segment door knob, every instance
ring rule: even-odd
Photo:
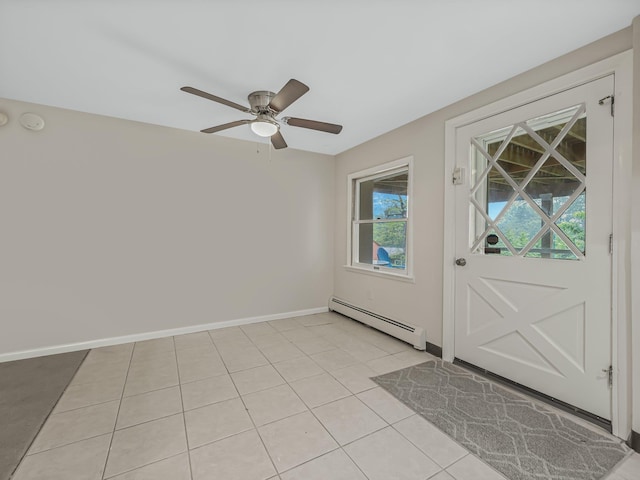
[[[458,266],[465,266],[466,264],[466,259],[464,258],[459,258],[455,260],[455,264]]]

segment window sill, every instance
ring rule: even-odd
[[[360,273],[388,279],[400,281],[408,283],[415,283],[415,277],[403,274],[397,274],[389,271],[383,270],[376,270],[348,265],[344,265],[345,270],[356,273]]]

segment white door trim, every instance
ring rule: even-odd
[[[614,384],[612,394],[612,426],[613,434],[626,440],[631,431],[630,336],[631,313],[629,306],[630,298],[630,253],[631,185],[632,159],[631,155],[632,135],[632,50],[624,52],[511,96],[451,119],[445,122],[445,167],[443,293],[443,337],[442,341],[443,357],[444,361],[453,361],[455,355],[454,346],[455,237],[455,189],[451,178],[455,164],[455,145],[457,128],[572,88],[613,73],[615,77],[614,159],[613,172],[613,223],[612,296],[612,360],[614,372]]]

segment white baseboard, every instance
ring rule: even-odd
[[[223,321],[177,328],[128,335],[53,346],[0,354],[0,363],[10,361],[56,354],[122,344],[146,340],[192,333],[229,327],[296,317],[328,312],[328,307],[321,307],[303,310]]]

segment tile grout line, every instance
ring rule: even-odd
[[[279,476],[279,472],[277,468],[269,451],[266,446],[258,428],[247,407],[245,401],[240,394],[239,398],[243,405],[246,412],[261,443],[265,452],[266,453],[277,476]],[[234,435],[236,435],[250,431],[249,429],[245,431]],[[235,388],[235,382],[234,385]]]
[[[123,396],[123,400],[125,398],[130,399],[128,398],[133,398],[148,394],[170,389],[178,386],[178,384],[174,384],[176,385],[170,385],[145,391],[144,391],[130,395]]]
[[[181,414],[182,414],[184,430],[188,461],[189,469],[189,477],[193,480],[193,471],[190,451],[189,440],[186,423],[186,417],[185,413],[180,372],[177,349],[176,347],[175,336],[172,337],[174,348],[174,352],[176,364],[176,368],[178,379],[178,385],[180,393],[180,398],[182,410]]]
[[[365,478],[370,479],[353,458],[347,452],[344,447],[345,447],[355,442],[365,438],[371,435],[388,427],[389,425],[387,425],[367,434],[366,436],[360,437],[349,442],[342,446],[333,436],[317,417],[313,411],[314,410],[309,410],[314,417],[337,444],[338,448],[319,456],[304,463],[307,463],[320,457],[339,449],[345,454],[362,474]],[[383,419],[382,419],[385,423],[387,422]],[[292,468],[297,468],[299,465],[295,467]],[[337,400],[334,401],[343,400],[341,399]]]
[[[269,451],[267,448],[255,422],[250,413],[243,398],[239,391],[230,372],[229,377],[236,390],[238,397],[242,403],[246,412],[263,447],[275,472],[277,477],[279,477],[279,473],[277,468]],[[240,432],[234,435],[237,435],[244,432]],[[230,436],[225,438],[230,438]],[[215,443],[214,441],[210,443]],[[272,478],[272,476],[268,478]]]
[[[353,458],[347,452],[344,447],[345,447],[355,442],[365,438],[390,426],[390,424],[367,405],[359,399],[357,397],[353,392],[350,396],[355,398],[365,405],[365,407],[369,409],[385,423],[385,426],[375,430],[363,436],[353,440],[343,445],[331,434],[318,417],[314,413],[312,408],[308,407],[310,412],[319,423],[337,444],[338,448],[331,451],[334,451],[338,449],[343,451],[343,452],[363,475],[365,478],[370,479]],[[349,398],[349,396],[347,396],[318,406],[313,408],[319,408],[326,405]],[[319,456],[304,463],[307,463],[320,457]],[[332,452],[328,452],[320,456],[322,456]]]
[[[218,347],[212,335],[210,329],[209,331],[208,329],[207,334],[212,344],[215,351],[219,357],[226,371],[226,376],[227,374],[230,378],[231,377],[231,373]],[[210,378],[214,378],[212,377],[207,377]],[[194,383],[192,382],[187,382],[190,383]],[[235,383],[234,386],[235,388]]]
[[[323,372],[327,374],[336,381],[344,387],[351,394],[346,397],[339,399],[334,400],[318,406],[312,408],[301,398],[295,390],[291,387],[290,382],[284,379],[287,385],[293,390],[295,395],[299,398],[313,416],[320,424],[330,437],[335,441],[338,446],[337,448],[330,451],[334,451],[340,449],[344,451],[343,447],[336,440],[331,433],[327,431],[325,426],[322,423],[317,417],[313,411],[313,408],[318,408],[324,405],[347,398],[351,396],[358,398],[356,394],[352,392],[345,386],[329,371],[319,365]],[[389,427],[393,426],[383,418],[376,412],[370,407],[360,400],[364,404],[366,408],[370,410],[379,418],[384,422],[385,426],[378,429],[373,432],[371,432],[364,436],[354,440],[344,445],[346,446],[356,441],[366,437],[383,429]],[[348,354],[348,351],[332,342],[330,339],[322,335],[314,334],[314,338],[320,338],[333,345],[332,350],[340,350]],[[273,421],[268,423],[274,423],[285,418],[289,418],[296,415],[299,415],[299,413],[293,414],[278,420]],[[314,359],[310,355],[303,351],[304,356],[305,356],[315,363]],[[260,350],[260,348],[255,343],[252,338],[247,335],[250,341]],[[353,365],[360,363],[366,365],[366,363],[359,360],[359,359],[355,357],[353,358],[358,361]],[[364,342],[374,347],[380,348],[375,345],[369,342]],[[313,457],[315,458],[302,463],[301,465],[315,459],[320,457]],[[385,351],[385,355],[383,356],[388,356],[393,355]],[[308,327],[302,324],[302,328],[307,329]],[[290,339],[287,339],[289,343],[294,344]],[[275,368],[273,363],[270,361],[271,366]],[[354,461],[354,463],[361,472],[361,470]],[[344,331],[348,334],[350,334],[353,332]],[[348,365],[342,368],[347,368],[352,365]],[[332,323],[328,323],[325,325],[332,325]],[[306,378],[313,378],[313,376],[309,377],[303,377]],[[278,331],[275,333],[283,333]],[[327,452],[321,456],[331,452]],[[342,330],[338,325],[337,329],[338,328]],[[369,388],[364,391],[370,390]],[[262,392],[267,389],[263,389]],[[370,388],[375,388],[374,386]],[[299,358],[301,357],[296,357]],[[254,393],[256,392],[251,392]],[[358,392],[361,393],[363,392]],[[269,424],[264,424],[267,425]],[[346,450],[345,453],[346,455]],[[363,473],[364,476],[364,472]]]
[[[228,365],[218,347],[215,340],[211,334],[211,330],[208,330],[207,332],[214,346],[224,365],[228,375],[230,376],[234,373],[236,373],[254,368],[257,368],[261,366],[265,366],[267,364],[252,367],[231,372]],[[255,347],[262,356],[269,364],[269,360],[267,359],[259,348],[253,341],[244,331],[239,324],[237,327],[245,338]],[[229,328],[235,328],[234,326]],[[257,323],[262,323],[261,321]]]
[[[131,350],[128,364],[127,371],[123,385],[119,403],[114,422],[108,449],[107,454],[100,478],[105,479],[107,465],[110,457],[111,451],[113,444],[113,440],[115,436],[117,422],[119,415],[125,390],[128,377],[135,348],[135,341]]]
[[[25,458],[40,455],[40,454],[50,452],[57,449],[66,447],[80,443],[88,440],[92,440],[100,437],[113,434],[112,433],[106,432],[77,440],[67,443],[42,450],[29,455],[25,455]]]
[[[327,370],[320,366],[329,376],[335,380],[351,393],[351,396],[355,398],[359,401],[369,410],[381,420],[385,425],[385,426],[368,433],[368,434],[353,440],[349,442],[344,445],[340,445],[340,444],[331,434],[317,417],[313,411],[313,408],[311,408],[301,399],[309,409],[309,410],[314,417],[327,432],[334,440],[338,444],[338,448],[346,455],[355,466],[362,474],[365,478],[369,479],[365,472],[361,469],[357,462],[348,454],[344,447],[370,436],[389,427],[391,427],[394,431],[395,429],[392,424],[385,419],[379,414],[365,403],[357,397],[357,394],[348,389],[340,380],[333,375],[331,371]],[[334,400],[318,406],[314,408],[319,408],[325,405],[339,401],[349,397],[345,397],[340,399]],[[302,465],[334,451],[338,450],[336,449],[303,463]],[[336,344],[336,348],[350,354],[348,351],[337,345]],[[366,363],[354,357],[359,361],[355,364],[361,364],[366,365]],[[328,338],[320,336],[328,342],[332,343]],[[369,388],[363,391],[368,391],[372,389],[378,387],[376,386]],[[364,342],[378,348],[377,346],[372,344],[369,342]],[[385,351],[386,356],[392,355]],[[437,474],[445,470],[440,468],[440,472],[436,473]],[[287,471],[289,471],[300,466],[299,465]],[[312,360],[313,360],[310,355],[306,355]],[[347,368],[352,365],[347,366],[342,368]],[[346,333],[351,334],[350,331]],[[435,461],[435,464],[439,466]],[[297,392],[293,391],[297,394]],[[429,459],[431,458],[427,456]]]
[[[453,441],[459,446],[464,449],[466,453],[461,457],[457,459],[448,465],[444,467],[433,458],[429,454],[425,452],[413,441],[409,438],[402,432],[395,427],[395,425],[412,417],[416,417],[421,418],[428,422],[429,424],[434,425],[427,420],[418,413],[414,411],[414,414],[408,417],[402,419],[390,425],[394,430],[415,447],[431,460],[436,465],[441,468],[441,471],[433,475],[434,476],[441,472],[444,472],[448,468],[472,453],[468,449],[454,440]]]
[[[107,400],[99,401],[78,407],[73,408],[53,413],[53,411],[51,415],[57,415],[70,413],[75,411],[84,409],[95,406],[102,405],[112,402],[117,401],[123,397],[115,397],[117,398],[112,398]],[[123,388],[124,390],[124,385]]]
[[[285,380],[275,367],[273,363],[268,359],[269,365],[275,370],[289,388],[293,391],[294,394],[301,402],[307,409],[325,431],[332,439],[336,443],[337,447],[328,452],[321,455],[320,456],[330,453],[338,449],[341,449],[340,445],[332,435],[328,432],[324,426],[317,418],[313,413],[311,409],[307,404],[298,394],[289,383],[286,379]],[[284,473],[295,468],[296,468],[302,464],[294,466],[290,469],[283,472],[279,471],[274,462],[271,454],[265,444],[261,434],[254,420],[251,416],[242,397],[238,391],[241,400],[255,429],[268,456],[273,466],[277,476],[279,477],[280,473]],[[306,413],[307,412],[300,412],[293,414],[266,424],[261,426],[269,425],[281,420]],[[303,462],[303,464],[313,460],[320,457],[318,456]],[[253,341],[249,336],[249,340],[260,350],[260,349]],[[303,352],[306,357],[310,358],[307,354]],[[230,375],[230,376],[235,387],[235,383]],[[259,390],[261,391],[268,390],[267,389]],[[302,328],[308,328],[303,326]],[[251,393],[257,393],[256,391]],[[281,384],[276,386],[283,385]],[[237,385],[236,388],[237,391]]]
[[[118,473],[104,480],[110,480],[116,477],[122,476],[148,466],[157,464],[163,461],[177,457],[184,454],[186,452],[179,452],[181,453],[174,454],[162,459],[152,461],[144,464]]]
[[[130,395],[126,395],[125,398],[130,398],[134,397],[175,387],[181,385],[186,385],[198,382],[207,380],[225,375],[225,373],[213,375],[195,379],[187,382],[182,382],[180,381],[174,385],[170,385],[143,391]],[[172,350],[168,350],[164,353],[174,352],[174,355],[177,355],[178,350],[185,350],[189,351],[198,348],[203,348],[200,346],[195,346],[197,347],[175,348]],[[216,353],[220,356],[214,344],[212,346]],[[176,359],[176,367],[179,375],[178,361]],[[226,373],[228,376],[228,369]],[[226,371],[226,364],[225,369]]]
[[[353,397],[357,399],[368,409],[372,412],[385,423],[385,426],[375,430],[363,436],[353,440],[349,442],[344,445],[340,445],[340,448],[351,461],[358,469],[362,473],[365,478],[369,478],[366,474],[360,467],[354,458],[351,457],[345,447],[370,436],[385,429],[390,427],[404,438],[406,438],[402,433],[396,430],[393,424],[389,422],[385,419],[377,412],[372,408],[360,399],[358,397],[356,393],[351,392]],[[441,469],[429,478],[431,478],[445,471],[439,464],[432,459],[408,439],[406,439],[430,460]],[[339,399],[319,406],[314,408],[318,408],[325,405],[339,401],[344,399]],[[331,372],[327,371],[328,374],[340,383],[339,379],[334,376]],[[377,385],[371,388],[358,393],[369,391],[375,388],[380,388]],[[358,362],[366,365],[366,363],[362,361]],[[393,355],[388,353],[385,356]],[[345,351],[347,351],[339,347],[337,347]],[[402,419],[398,421],[405,420]]]
[[[174,413],[166,415],[165,415],[130,425],[125,426],[125,427],[118,428],[114,431],[118,432],[128,430],[132,428],[151,423],[157,420],[163,420],[180,414],[180,412],[176,413]],[[168,387],[171,388],[175,388],[178,386],[171,386],[173,387]],[[125,397],[128,398],[130,397]]]
[[[337,447],[331,450],[313,458],[312,458],[281,473],[285,473],[299,467],[303,465],[319,458],[323,456],[338,450],[342,450],[345,455],[349,458],[356,467],[363,475],[365,478],[370,479],[361,469],[359,465],[351,458],[337,439],[332,435],[321,421],[316,415],[313,411],[313,408],[308,405],[298,394],[295,390],[289,383],[289,382],[285,380],[289,387],[299,399],[307,408],[309,412],[329,436],[330,436],[337,446]],[[330,377],[333,378],[333,376],[321,366],[317,365],[326,373],[329,374]],[[347,396],[322,405],[326,405],[335,401],[338,401],[349,397]],[[316,363],[310,356],[305,353],[305,356]],[[344,388],[351,393],[351,396],[355,397],[355,395],[345,387]],[[293,416],[299,414],[295,414],[285,418],[289,418]],[[336,378],[335,380],[342,385]],[[387,423],[383,418],[382,421]],[[306,377],[308,378],[314,378],[313,377]],[[322,406],[320,405],[314,408]]]
[[[278,472],[277,467],[275,472],[281,473],[285,473],[328,454],[333,452],[337,450],[342,450],[347,457],[349,457],[358,470],[362,473],[365,478],[369,478],[360,468],[357,464],[348,454],[340,443],[328,430],[322,422],[316,415],[313,411],[313,408],[308,405],[299,395],[286,379],[283,378],[288,386],[303,404],[307,407],[308,411],[318,423],[321,427],[330,437],[335,443],[337,447],[329,451],[317,456],[291,468],[282,472]],[[319,365],[320,368],[331,377],[333,378],[333,376],[321,366]],[[326,405],[335,401],[343,400],[345,398],[350,398],[347,396],[322,405]],[[300,415],[306,412],[300,412],[302,413],[293,414],[284,418],[290,418],[296,415]],[[386,424],[384,428],[390,425],[384,419],[380,419]],[[310,356],[305,353],[305,356],[316,363]],[[345,387],[344,388],[350,392],[353,397],[357,398],[354,394]],[[273,423],[283,419],[280,419],[269,423]],[[259,431],[256,426],[259,435],[261,435]],[[371,432],[366,436],[376,432]],[[271,366],[275,369],[272,362]],[[336,378],[335,380],[342,385]],[[308,378],[314,378],[313,377],[306,377]],[[270,456],[268,449],[267,452]],[[322,406],[320,405],[314,408]],[[364,405],[369,408],[366,404]],[[373,413],[377,415],[374,411]],[[375,431],[382,430],[379,429]],[[354,440],[355,441],[361,438]],[[306,326],[302,328],[306,328]],[[265,449],[266,451],[266,444]]]

